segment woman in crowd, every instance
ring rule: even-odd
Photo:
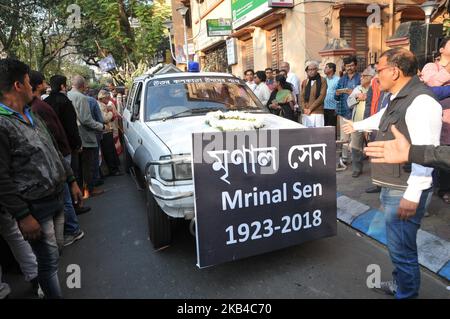
[[[98,99],[99,103],[102,113],[105,124],[105,132],[103,133],[103,137],[101,141],[101,148],[103,156],[109,171],[109,176],[117,176],[122,175],[119,169],[120,165],[119,157],[118,157],[115,146],[113,132],[118,130],[115,122],[119,116],[119,115],[113,103],[111,102],[110,97],[107,91],[101,90],[98,95]]]
[[[267,105],[270,109],[274,110],[277,114],[285,118],[295,121],[294,110],[295,102],[294,98],[292,94],[292,86],[286,82],[286,77],[279,75],[275,79],[275,89],[272,93],[271,97],[268,102]]]

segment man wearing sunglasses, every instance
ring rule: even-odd
[[[417,232],[420,227],[421,220],[425,213],[431,196],[432,176],[433,169],[413,163],[404,165],[400,164],[372,163],[372,180],[374,184],[382,187],[380,198],[385,214],[386,224],[387,245],[394,268],[392,281],[381,283],[381,290],[400,299],[417,297],[420,285],[420,271],[416,244]],[[391,130],[392,124],[408,139],[409,143],[417,145],[439,145],[442,122],[442,107],[435,99],[432,93],[418,78],[418,62],[413,53],[405,49],[398,48],[387,51],[381,55],[377,72],[379,76],[381,90],[392,93],[387,107],[368,119],[355,123],[348,121],[344,128],[347,134],[355,131],[378,130],[376,141],[389,141],[395,138]]]

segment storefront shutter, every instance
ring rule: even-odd
[[[356,49],[356,54],[358,61],[358,71],[362,72],[367,66],[368,50],[368,30],[366,22],[366,18],[352,17],[341,17],[340,37],[346,40],[350,47]]]
[[[283,44],[282,27],[280,26],[270,31],[271,51],[271,67],[274,69],[279,69],[281,63],[283,59]]]
[[[243,44],[243,59],[244,71],[248,69],[254,69],[254,57],[253,44],[253,40],[252,38],[248,40],[246,40]]]

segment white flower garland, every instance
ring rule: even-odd
[[[261,128],[265,126],[262,120],[258,119],[249,113],[245,113],[237,111],[221,112],[223,111],[216,111],[207,113],[205,123],[214,128],[216,128],[222,131],[235,131],[252,130]]]

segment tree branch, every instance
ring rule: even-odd
[[[53,58],[45,60],[42,64],[41,69],[42,70],[44,70],[46,66],[56,58],[56,57]],[[66,53],[57,57],[60,59],[61,59],[67,56],[74,54],[75,53],[69,52],[67,53]]]
[[[82,59],[87,65],[96,66],[98,67],[99,66],[98,62],[100,61],[98,60],[96,61],[95,57],[90,57],[86,58],[82,58]]]
[[[64,49],[70,46],[70,42],[73,38],[74,32],[72,29],[70,33],[67,37],[59,47],[53,50],[51,50],[47,55],[43,50],[42,55],[43,53],[42,58],[40,65],[40,69],[42,70],[59,55],[62,51]],[[65,54],[62,56],[66,56],[73,53],[67,53],[69,54]]]

